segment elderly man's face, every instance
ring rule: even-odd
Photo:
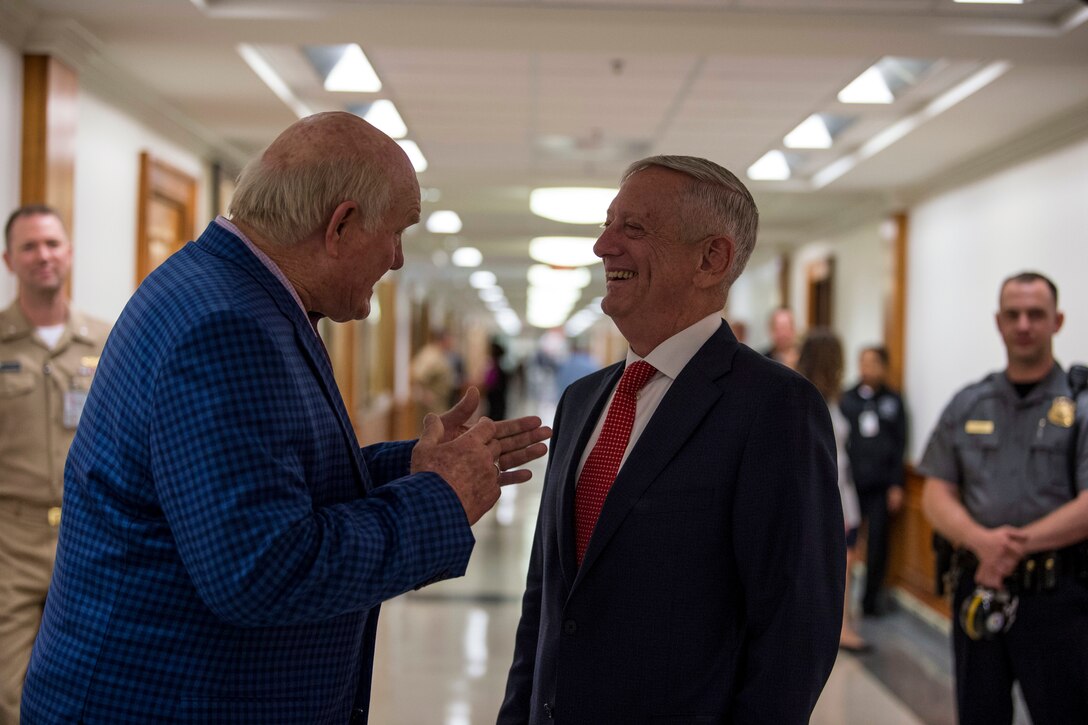
[[[369,315],[374,288],[387,271],[401,268],[404,262],[401,239],[404,230],[420,220],[420,194],[417,180],[410,166],[394,179],[390,207],[373,231],[363,229],[363,221],[357,214],[347,222],[344,232],[347,249],[339,268],[342,287],[333,304],[334,311],[325,313],[332,319],[339,322],[364,318]]]
[[[15,218],[10,231],[10,244],[3,257],[9,269],[19,280],[22,289],[37,293],[54,292],[62,288],[68,277],[71,267],[72,249],[60,219],[50,214],[34,214]]]
[[[607,213],[604,229],[594,247],[595,253],[603,259],[606,278],[606,293],[602,303],[602,310],[611,317],[629,341],[648,340],[654,345],[682,329],[681,319],[691,312],[688,303],[694,299],[693,279],[701,258],[701,246],[694,241],[680,239],[680,193],[688,178],[679,172],[652,166],[631,176],[622,186]]]

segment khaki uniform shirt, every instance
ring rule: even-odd
[[[50,350],[35,334],[35,329],[16,302],[0,313],[0,500],[47,507],[59,506],[62,498],[64,464],[97,362],[109,330],[107,324],[73,311],[56,346]]]

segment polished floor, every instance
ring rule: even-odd
[[[413,592],[383,605],[377,647],[370,721],[376,725],[475,725],[493,722],[502,698],[520,611],[520,599],[540,494],[543,464],[538,462],[532,482],[505,491],[497,507],[474,527],[477,544],[466,576]],[[860,621],[860,630],[875,646],[872,652],[857,656],[841,653],[810,722],[819,725],[881,725],[954,724],[949,643],[939,621],[929,622],[900,605],[881,618]]]

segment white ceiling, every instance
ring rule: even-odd
[[[419,178],[442,195],[423,209],[453,208],[465,223],[455,240],[419,228],[406,241],[410,266],[401,274],[458,305],[467,271],[433,267],[432,252],[465,244],[479,247],[517,312],[523,312],[528,239],[538,235],[596,235],[594,227],[566,225],[534,217],[528,211],[528,190],[545,185],[613,186],[629,161],[655,152],[703,155],[743,175],[746,168],[813,112],[857,116],[830,151],[799,152],[798,176],[789,182],[751,182],[762,216],[759,254],[764,257],[848,224],[899,208],[923,195],[1088,132],[1088,0],[1035,0],[1019,6],[954,4],[951,0],[308,0],[3,0],[0,19],[25,50],[54,52],[78,68],[83,84],[118,100],[233,169],[296,118],[247,65],[236,50],[240,43],[256,47],[302,103],[318,111],[386,97],[393,100],[431,165]],[[921,113],[939,95],[999,60],[1009,66],[996,80],[819,189],[812,176],[903,118]],[[882,56],[925,58],[938,62],[921,82],[888,106],[843,106],[835,96],[844,85]],[[354,42],[361,44],[386,87],[378,94],[326,93],[300,47]],[[586,299],[600,292],[599,267]]]

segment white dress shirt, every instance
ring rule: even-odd
[[[627,367],[638,360],[644,360],[658,370],[638,393],[635,418],[628,444],[620,463],[620,471],[637,441],[675,379],[699,350],[719,328],[722,323],[721,313],[715,312],[672,336],[658,345],[643,359],[629,349],[626,360]],[[614,388],[597,421],[593,432],[582,453],[577,472],[578,477],[602,430],[608,409],[615,394]]]

